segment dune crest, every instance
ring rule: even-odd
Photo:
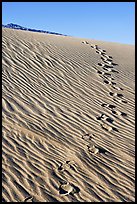
[[[104,202],[135,202],[135,109],[135,55],[134,46],[128,45],[76,38],[67,36],[61,36],[3,28],[2,31],[2,141],[2,184],[3,189],[2,196],[3,202]]]

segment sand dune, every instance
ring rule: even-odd
[[[135,109],[135,57],[134,46],[116,43],[105,42],[94,40],[76,38],[67,36],[61,36],[23,31],[3,28],[2,39],[2,136],[2,196],[3,202],[68,202],[72,201],[85,202],[101,202],[135,201]]]

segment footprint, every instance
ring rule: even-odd
[[[114,105],[104,103],[102,104],[101,105],[101,106],[106,107],[113,109],[117,107]]]
[[[111,87],[117,90],[125,90],[123,88],[112,85],[114,86]]]
[[[101,147],[98,147],[99,151],[99,153],[103,153],[104,154],[108,153],[108,151]]]
[[[102,55],[101,58],[102,60],[112,62],[114,60],[112,58],[108,58],[110,57],[106,55]]]
[[[71,183],[67,181],[65,182],[59,186],[59,192],[61,196],[64,196],[69,194],[74,195],[75,193],[79,193],[80,191],[79,187],[78,187]]]
[[[114,66],[113,65],[105,64],[105,67],[108,68],[114,68]]]
[[[101,147],[98,147],[94,145],[89,146],[89,144],[88,146],[87,144],[88,150],[90,153],[96,155],[94,154],[101,153],[106,154],[108,151]]]
[[[102,63],[98,63],[98,66],[103,67],[106,65]]]
[[[123,100],[121,100],[121,102],[125,103],[129,103],[127,101]]]
[[[104,80],[104,83],[109,84],[113,83],[112,82],[107,80]]]
[[[109,59],[113,59],[113,57],[111,56],[106,55],[108,54],[103,54],[103,56]]]
[[[69,171],[71,169],[75,171],[77,171],[76,166],[75,168],[75,163],[72,161],[65,161],[67,162],[63,163],[58,167],[58,171],[62,172],[65,171]]]
[[[92,139],[94,135],[95,134],[88,133],[84,135],[83,134],[82,139],[83,139],[87,141]]]
[[[91,47],[97,49],[98,49],[98,45],[95,45],[91,44]]]
[[[93,145],[91,146],[87,145],[88,149],[89,152],[95,155],[95,154],[99,153],[99,149],[97,148]]]
[[[96,53],[101,55],[102,53],[102,52],[97,50]]]
[[[112,75],[109,73],[104,72],[99,70],[97,70],[97,73],[101,75],[110,76]]]
[[[122,103],[120,102],[122,102],[126,104],[129,103],[125,100],[120,99],[116,98],[113,98],[114,101]]]
[[[112,82],[112,85],[116,85],[116,82]]]
[[[111,72],[113,70],[111,68],[107,68],[103,67],[104,70]]]
[[[108,116],[104,114],[100,114],[102,115],[100,116],[95,117],[98,119],[96,120],[103,120],[107,121],[111,123],[113,123],[114,120]]]
[[[67,195],[73,191],[73,187],[72,186],[69,182],[65,182],[65,183],[60,185],[59,188],[59,193],[64,196]]]
[[[97,69],[97,73],[103,75],[106,73],[98,70]]]
[[[111,76],[111,74],[106,72],[105,71],[104,75],[109,76]]]
[[[110,92],[109,91],[109,95],[112,96],[117,96],[121,98],[124,97],[123,94]]]
[[[103,56],[101,56],[101,60],[105,61],[109,59],[108,58]]]
[[[82,41],[83,42],[81,43],[88,44],[90,43],[86,41]]]
[[[127,116],[127,114],[123,112],[121,112],[117,110],[112,110],[112,113],[117,115],[126,116]]]
[[[110,77],[108,76],[104,76],[104,78],[111,81],[112,84],[112,80],[116,80],[111,76]]]
[[[117,93],[117,96],[121,98],[122,97],[124,97],[124,95],[119,93]]]
[[[96,53],[101,55],[105,54],[106,50],[103,50],[99,48],[96,48]]]
[[[99,51],[100,51],[104,56],[106,52],[107,51],[103,49],[103,50],[100,48],[96,49]]]
[[[118,129],[114,127],[112,127],[105,123],[101,124],[100,124],[103,129],[109,132],[112,132],[110,131],[114,130],[118,132]]]

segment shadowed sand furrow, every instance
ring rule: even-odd
[[[134,50],[134,46],[91,40],[87,42],[82,39],[65,36],[60,36],[22,31],[3,28],[2,51],[2,134],[2,192],[3,202],[93,202],[102,202],[135,201],[135,189],[134,185],[135,181],[135,139],[134,135],[135,125],[134,113],[135,109],[135,91]],[[65,183],[69,183],[70,189],[62,195],[60,189]],[[94,154],[91,150],[94,144],[98,152]],[[84,135],[88,137],[88,134],[92,135],[86,141]],[[126,100],[125,104],[122,100]]]

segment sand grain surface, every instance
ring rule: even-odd
[[[3,201],[8,202],[68,202],[72,201],[87,202],[101,202],[135,201],[135,109],[135,67],[134,63],[135,57],[134,46],[63,36],[59,36],[15,30],[3,28],[2,38],[2,140],[2,193]]]

